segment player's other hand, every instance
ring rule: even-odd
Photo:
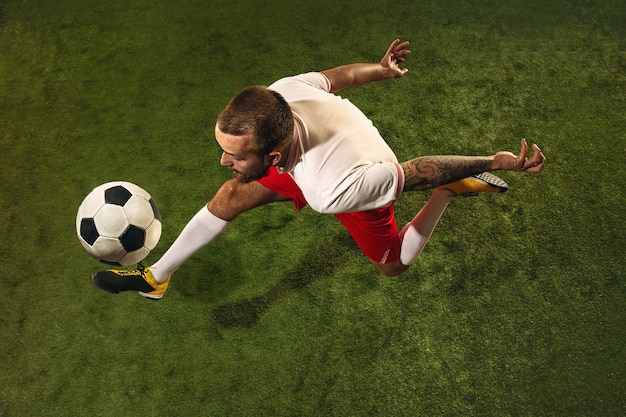
[[[404,62],[406,57],[411,53],[407,48],[410,42],[406,41],[402,42],[398,39],[395,39],[391,44],[381,60],[380,64],[386,69],[385,73],[388,78],[398,78],[403,76],[409,70],[406,68],[400,68],[399,65]]]
[[[541,171],[546,163],[546,159],[540,148],[535,144],[531,145],[532,155],[529,159],[528,155],[528,144],[526,139],[521,139],[521,148],[519,156],[507,151],[498,152],[494,157],[492,166],[494,170],[507,170],[530,173],[537,173]]]

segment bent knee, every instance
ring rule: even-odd
[[[400,275],[408,269],[408,266],[404,265],[398,260],[396,262],[383,264],[381,263],[377,263],[372,261],[372,263],[377,270],[383,275],[387,277],[394,277]]]

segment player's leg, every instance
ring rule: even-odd
[[[387,276],[399,275],[412,265],[421,253],[431,237],[442,215],[454,197],[475,195],[479,192],[504,192],[508,187],[501,179],[491,174],[486,173],[437,187],[433,192],[430,198],[413,219],[405,225],[399,234],[399,254],[397,259],[389,258],[383,263],[370,258],[375,268]]]
[[[337,214],[336,215],[349,232],[361,250],[377,270],[386,276],[395,276],[404,272],[422,250],[451,198],[447,191],[435,191],[432,199],[424,207],[412,222],[399,234],[395,218],[393,205],[379,209]],[[397,184],[397,189],[390,194],[397,197],[399,192],[405,189],[405,178],[407,174],[407,168],[398,163],[397,169],[377,170],[369,170],[365,172],[370,190],[384,189],[386,184]],[[365,199],[370,195],[360,195]]]
[[[401,242],[400,259],[401,265],[409,265],[413,264],[429,240],[438,222],[449,203],[455,196],[473,196],[483,192],[492,192],[499,193],[504,192],[508,189],[508,185],[502,179],[488,172],[480,173],[447,183],[451,178],[456,178],[458,174],[442,173],[437,174],[438,169],[433,169],[430,160],[427,158],[422,161],[418,158],[401,164],[405,175],[405,191],[410,191],[414,189],[421,189],[425,186],[444,184],[436,187],[428,201],[419,212],[409,223],[405,225],[400,234]],[[452,171],[465,172],[463,167],[474,164],[472,158],[452,158],[446,161],[450,167],[457,167]],[[439,157],[445,159],[448,157]]]
[[[251,209],[268,203],[288,200],[288,197],[275,192],[255,181],[248,183],[241,183],[232,178],[223,184],[208,204],[201,209],[189,222],[172,245],[158,261],[149,268],[141,267],[137,270],[132,271],[124,270],[114,270],[97,272],[92,277],[94,284],[107,291],[114,293],[131,290],[147,298],[160,299],[167,288],[171,275],[188,259],[200,249],[210,243],[222,233],[228,224],[232,220],[239,214]]]
[[[368,256],[374,267],[385,276],[397,276],[407,270],[409,266],[413,264],[428,242],[441,216],[452,199],[454,194],[442,189],[436,189],[428,201],[414,218],[398,233],[397,226],[389,228],[387,232],[380,231],[378,237],[373,241],[377,247],[389,247],[389,253],[384,259]],[[370,252],[362,248],[367,256]],[[387,236],[386,240],[380,236]]]
[[[408,266],[413,264],[428,242],[433,233],[436,226],[451,200],[454,198],[454,194],[445,189],[435,189],[427,202],[413,219],[403,227],[400,233],[401,246],[400,251],[400,261],[402,265]]]
[[[255,181],[248,183],[241,183],[232,179],[224,183],[207,205],[198,212],[185,227],[177,239],[161,258],[151,266],[151,271],[154,277],[158,282],[162,282],[169,278],[185,261],[201,248],[210,243],[222,233],[230,222],[238,215],[253,208],[269,203],[286,200],[287,198],[263,186]]]
[[[340,214],[336,215],[349,232],[359,247],[375,268],[385,276],[396,276],[401,274],[413,263],[428,241],[441,215],[454,195],[445,190],[435,190],[429,200],[412,221],[399,233],[395,218],[393,205],[385,208],[361,212]]]

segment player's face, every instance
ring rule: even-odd
[[[220,159],[220,164],[230,170],[238,181],[245,183],[260,179],[267,174],[269,167],[272,165],[270,156],[261,156],[256,152],[254,136],[252,134],[239,136],[232,135],[222,132],[216,126],[215,131],[215,136],[218,143],[222,150],[222,155]]]

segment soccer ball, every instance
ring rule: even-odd
[[[95,188],[85,197],[78,210],[76,221],[76,227],[79,240],[88,253],[97,260],[106,264],[126,266],[140,262],[155,248],[160,238],[162,229],[161,217],[156,204],[148,192],[136,185],[128,182],[119,181],[106,183]]]

